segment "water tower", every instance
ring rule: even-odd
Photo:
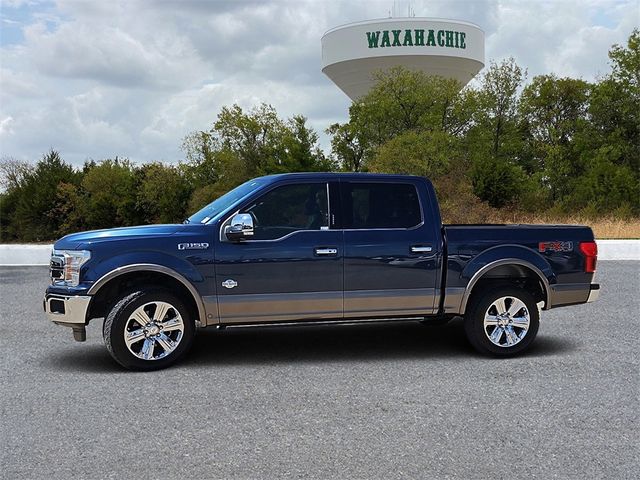
[[[353,100],[366,94],[375,83],[373,76],[375,72],[398,66],[448,78],[455,78],[465,86],[484,66],[484,32],[476,25],[465,21],[409,17],[407,18],[391,18],[358,22],[337,27],[326,32],[322,38],[322,71],[344,92]]]

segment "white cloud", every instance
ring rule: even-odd
[[[0,154],[35,160],[51,147],[59,150],[64,158],[78,164],[88,158],[98,159],[118,155],[140,161],[161,160],[176,161],[183,157],[179,149],[183,136],[194,129],[209,129],[221,107],[235,102],[248,109],[261,102],[272,103],[283,118],[302,113],[320,134],[332,122],[346,120],[350,101],[320,72],[320,36],[331,27],[359,20],[386,17],[392,3],[388,0],[331,1],[309,0],[292,1],[114,0],[107,2],[76,0],[58,0],[56,4],[2,0],[3,22],[23,25],[23,40],[0,48]],[[608,71],[607,51],[613,43],[624,43],[638,19],[638,1],[615,2],[588,0],[533,2],[486,0],[441,0],[410,3],[417,16],[458,18],[475,22],[485,30],[487,60],[512,56],[533,75],[552,72],[591,80]],[[398,13],[406,12],[409,2],[396,1]]]
[[[6,117],[0,120],[0,136],[10,135],[14,133],[14,131],[11,125],[13,122],[13,117],[9,116]]]
[[[0,98],[4,97],[19,98],[33,98],[41,95],[42,93],[32,78],[25,73],[21,72],[15,72],[11,70],[0,67]]]

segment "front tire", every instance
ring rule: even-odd
[[[147,371],[165,368],[176,362],[189,350],[195,335],[195,326],[188,310],[180,299],[168,291],[150,287],[137,290],[124,295],[111,310],[105,320],[103,328],[103,335],[106,347],[111,355],[119,364],[128,369]]]
[[[473,298],[465,316],[465,332],[470,343],[480,353],[503,357],[512,356],[521,353],[530,347],[537,334],[539,326],[539,312],[534,297],[526,291],[515,287],[504,287],[492,288],[488,287]]]

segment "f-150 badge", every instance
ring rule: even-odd
[[[236,287],[238,284],[235,280],[231,279],[228,279],[223,282],[222,281],[222,286],[229,289]]]

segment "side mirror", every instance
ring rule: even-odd
[[[246,212],[242,214],[236,214],[232,219],[230,225],[226,227],[225,234],[230,241],[238,241],[254,235],[254,225],[252,216]]]

